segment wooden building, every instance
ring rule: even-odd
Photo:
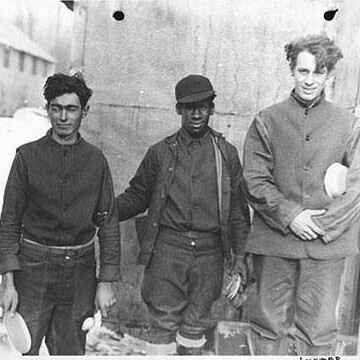
[[[0,116],[11,116],[16,109],[25,106],[38,107],[44,105],[42,90],[46,77],[54,72],[56,61],[54,57],[49,54],[35,43],[23,32],[10,22],[3,19],[0,22]]]

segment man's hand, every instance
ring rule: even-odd
[[[230,271],[230,275],[233,275],[237,273],[241,275],[241,281],[244,286],[247,282],[248,268],[245,256],[243,255],[236,255],[236,253],[233,257],[231,266]]]
[[[10,316],[14,316],[18,303],[18,293],[16,289],[15,288],[13,278],[13,272],[8,272],[3,275],[2,278],[3,292],[1,301],[1,305],[3,308],[4,314],[5,314],[10,311]]]
[[[306,209],[299,213],[292,221],[289,226],[292,231],[303,240],[313,240],[319,236],[325,235],[325,232],[314,223],[311,216],[317,216],[322,215],[327,211],[324,209],[314,210]]]
[[[107,311],[116,304],[116,299],[115,294],[112,287],[112,283],[110,282],[100,282],[97,286],[96,294],[95,299],[95,305],[96,311],[100,309],[101,315],[103,318],[107,317]]]

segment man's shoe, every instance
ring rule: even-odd
[[[192,355],[196,356],[203,355],[203,347],[187,347],[180,345],[178,345],[177,348],[177,354],[180,355],[185,355],[192,356]]]

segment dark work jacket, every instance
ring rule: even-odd
[[[99,281],[117,281],[120,277],[120,232],[114,197],[113,183],[108,163],[101,150],[88,143],[81,136],[73,145],[61,145],[51,137],[51,129],[45,136],[33,142],[20,146],[17,151],[8,179],[4,195],[4,202],[1,215],[0,236],[0,273],[21,269],[18,255],[21,236],[46,246],[73,246],[86,244],[93,238],[96,232],[96,228],[92,220],[95,213],[107,211],[108,215],[107,219],[99,228],[98,234],[100,253],[100,264]]]
[[[126,190],[116,198],[116,202],[120,222],[148,210],[148,214],[145,220],[145,238],[140,243],[140,251],[138,262],[147,266],[150,261],[155,245],[159,230],[159,224],[166,202],[167,196],[173,180],[177,163],[178,139],[179,131],[150,147]],[[230,258],[232,252],[236,254],[243,254],[246,240],[250,227],[250,220],[248,206],[242,190],[243,174],[242,167],[235,147],[226,141],[222,135],[210,129],[212,135],[221,152],[222,160],[222,184],[220,224],[221,240],[223,253],[226,258]]]

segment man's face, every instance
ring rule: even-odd
[[[306,51],[304,51],[298,54],[296,65],[293,71],[293,75],[295,84],[295,91],[303,100],[310,101],[316,98],[323,90],[325,86],[326,81],[329,77],[329,74],[327,68],[317,69],[316,65],[316,60],[315,56]]]
[[[207,129],[210,117],[214,111],[214,107],[211,106],[211,102],[209,100],[205,100],[200,102],[183,104],[176,108],[178,114],[181,115],[182,121],[182,128],[186,130],[192,137],[199,137],[203,135]]]
[[[87,114],[88,107],[82,109],[78,95],[75,93],[66,93],[51,100],[47,106],[47,112],[51,122],[52,128],[52,135],[55,140],[62,144],[71,144],[75,142],[77,138],[78,131],[80,127],[82,119]]]

